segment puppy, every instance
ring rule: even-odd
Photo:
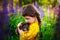
[[[21,23],[21,25],[19,25],[19,29],[27,32],[29,29],[29,25],[31,25],[27,22],[23,22],[25,23]],[[19,36],[18,30],[16,27],[16,34],[18,34]]]

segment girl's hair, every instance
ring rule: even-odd
[[[38,21],[39,25],[40,25],[41,22],[39,13],[34,9],[32,5],[29,5],[23,8],[22,16],[27,16],[36,17]]]

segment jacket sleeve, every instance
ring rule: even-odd
[[[39,30],[39,26],[38,25],[34,25],[33,27],[32,25],[27,33],[25,32],[23,32],[21,36],[23,37],[27,37],[25,38],[30,39],[36,36]]]

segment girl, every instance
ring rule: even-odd
[[[20,36],[20,40],[36,40],[36,38],[39,32],[40,20],[38,12],[36,10],[33,5],[29,5],[25,7],[24,8],[22,15],[22,16],[25,18],[26,22],[30,23],[29,28],[30,29],[26,32],[20,29],[19,30],[19,25],[21,25],[19,22],[18,27],[18,31]]]

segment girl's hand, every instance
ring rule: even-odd
[[[22,35],[23,30],[20,30],[18,26],[18,29],[19,35]]]
[[[19,25],[20,27],[22,22],[20,22],[20,24],[19,22],[15,31],[17,35],[18,33],[20,36],[22,32],[23,31],[19,29]]]

